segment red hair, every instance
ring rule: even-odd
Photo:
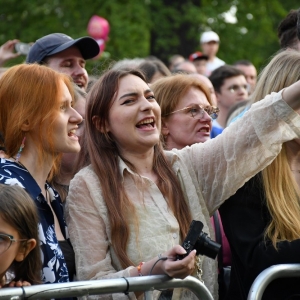
[[[22,130],[22,124],[28,124],[29,131],[33,129],[37,130],[37,141],[36,145],[38,152],[38,159],[41,164],[46,154],[42,135],[46,135],[53,157],[53,168],[49,176],[51,177],[57,170],[59,155],[55,151],[53,141],[53,122],[59,109],[60,101],[60,88],[61,82],[65,83],[73,98],[73,89],[71,81],[67,75],[56,72],[48,67],[35,64],[29,65],[23,64],[12,67],[4,73],[0,81],[0,131],[3,136],[5,145],[6,153],[9,157],[15,156],[26,133]],[[46,127],[46,133],[41,129]]]

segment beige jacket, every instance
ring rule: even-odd
[[[210,217],[217,208],[249,179],[273,161],[281,149],[281,143],[300,137],[300,117],[281,98],[281,93],[273,93],[264,100],[254,104],[244,117],[234,123],[215,139],[202,144],[198,144],[179,150],[166,151],[166,155],[178,177],[181,183],[186,200],[189,204],[193,219],[202,221],[204,225],[203,231],[207,233],[214,239],[214,234],[210,224]],[[109,278],[128,277],[131,266],[123,271],[111,245],[111,230],[106,206],[102,196],[100,183],[92,167],[88,166],[80,171],[71,182],[70,189],[66,205],[66,219],[72,244],[74,248],[76,260],[76,267],[78,280],[91,280]],[[139,233],[129,217],[131,233],[127,248],[127,253],[136,266],[142,261],[147,261],[177,244],[182,243],[179,239],[179,230],[177,221],[169,209],[163,196],[155,184],[151,180],[144,178],[148,183],[148,188],[142,195],[136,188],[131,176],[127,175],[132,172],[120,158],[120,170],[124,177],[125,188],[129,197],[134,204],[139,218]],[[207,257],[201,257],[204,283],[217,300],[217,262]],[[129,299],[123,294],[113,294],[96,297],[103,299]],[[186,298],[177,291],[172,299]],[[130,293],[130,299],[135,299],[134,293]],[[192,299],[192,295],[187,298]]]

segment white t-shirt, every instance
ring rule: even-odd
[[[211,72],[217,68],[225,64],[225,62],[217,57],[216,56],[212,62],[208,61],[207,64],[206,68],[207,70],[207,76],[210,76]]]

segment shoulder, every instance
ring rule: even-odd
[[[23,168],[14,162],[11,161],[3,158],[2,158],[0,160],[0,183],[2,183],[8,185],[18,185],[24,188],[24,178],[22,175],[24,172]]]
[[[96,174],[92,166],[93,165],[88,165],[82,169],[77,173],[75,175],[72,181],[77,180],[86,180],[88,178],[96,178]]]
[[[224,61],[217,57],[215,57],[215,63],[220,65],[220,66],[225,64],[225,61]]]
[[[75,175],[73,179],[71,180],[69,188],[69,193],[71,192],[88,189],[89,191],[94,190],[100,188],[100,183],[98,177],[93,168],[91,165],[88,166],[82,169],[76,174]]]

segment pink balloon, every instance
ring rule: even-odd
[[[107,40],[110,28],[108,21],[100,16],[95,15],[90,18],[87,29],[89,35],[95,39],[98,40],[102,40],[106,41]]]

